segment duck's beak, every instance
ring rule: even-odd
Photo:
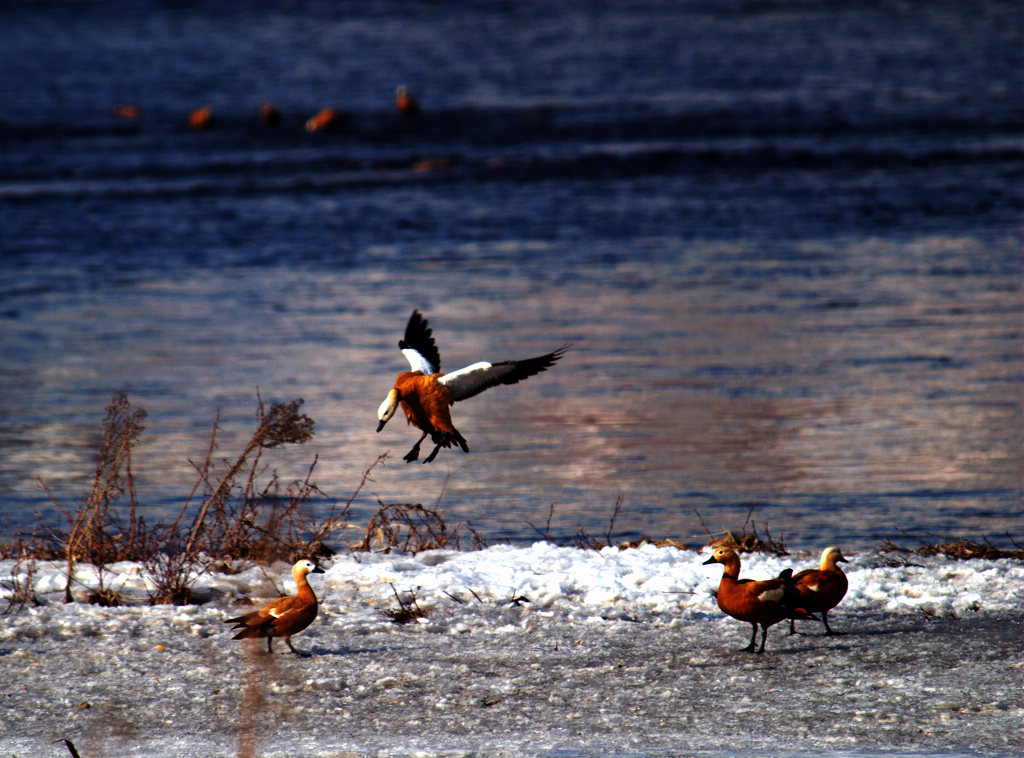
[[[702,561],[702,565],[707,565],[712,564],[717,562],[714,557],[715,556],[712,556],[707,560],[703,562]]]

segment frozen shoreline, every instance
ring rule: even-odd
[[[748,639],[748,626],[722,616],[709,593],[721,574],[695,553],[666,548],[592,552],[540,543],[527,548],[495,547],[477,552],[339,556],[314,586],[322,601],[321,617],[294,644],[315,654],[309,659],[261,655],[262,646],[234,643],[221,623],[249,596],[274,594],[258,569],[199,580],[210,601],[199,606],[106,608],[59,602],[60,568],[40,566],[35,583],[46,605],[5,616],[0,631],[0,666],[4,682],[0,745],[5,755],[68,755],[53,739],[70,738],[85,758],[100,755],[141,756],[543,755],[547,756],[885,754],[1019,755],[1021,751],[1021,598],[1024,563],[912,558],[914,566],[886,567],[874,553],[850,556],[850,593],[832,617],[845,636],[824,638],[814,623],[789,638],[783,624],[772,628],[764,657],[737,652]],[[814,557],[745,556],[743,575],[769,577],[782,567],[811,565]],[[427,618],[404,626],[392,623],[381,611],[397,607],[391,584],[403,594],[413,591]],[[127,590],[141,585],[131,566],[117,566]],[[2,562],[0,576],[9,576],[13,563]]]

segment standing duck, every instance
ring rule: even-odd
[[[408,91],[405,85],[401,85],[396,88],[394,104],[399,113],[407,117],[417,115],[420,111],[420,103]]]
[[[844,572],[838,567],[837,562],[847,562],[837,546],[829,546],[821,553],[819,569],[809,569],[803,570],[794,575],[793,580],[798,593],[797,606],[803,611],[808,613],[819,612],[825,627],[827,636],[842,634],[831,629],[827,620],[827,613],[839,604],[848,590],[848,581]],[[795,622],[791,618],[790,634],[795,634]]]
[[[739,556],[732,548],[721,546],[715,549],[705,565],[719,563],[725,567],[716,596],[718,607],[728,615],[751,624],[753,628],[750,644],[743,651],[763,653],[769,627],[792,615],[796,596],[791,569],[785,569],[777,578],[760,581],[739,578],[741,562]],[[760,648],[755,649],[755,643],[759,624],[762,629]],[[801,612],[800,618],[813,618],[808,614]]]
[[[547,354],[532,358],[495,363],[479,362],[448,374],[440,372],[440,356],[427,320],[415,309],[407,324],[403,339],[398,342],[398,347],[409,362],[412,369],[398,375],[392,388],[379,408],[377,432],[381,431],[394,414],[400,403],[409,424],[421,430],[422,435],[403,459],[409,463],[418,459],[422,441],[429,435],[435,446],[423,463],[434,461],[441,447],[447,448],[457,445],[466,453],[469,445],[453,424],[449,408],[453,403],[472,397],[489,388],[500,384],[511,385],[545,370],[558,361],[567,349],[567,345]]]
[[[235,625],[232,629],[242,629],[232,639],[259,638],[267,638],[268,652],[272,653],[272,638],[283,637],[291,652],[307,658],[311,653],[303,653],[295,649],[290,641],[290,637],[308,627],[317,616],[318,606],[316,597],[307,579],[309,573],[325,573],[312,561],[305,558],[296,562],[292,568],[292,575],[297,587],[297,595],[281,597],[268,603],[258,610],[235,618],[224,620]]]

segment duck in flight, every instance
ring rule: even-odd
[[[432,462],[442,447],[449,448],[456,445],[465,452],[469,450],[466,440],[453,424],[449,408],[454,403],[474,396],[491,387],[514,384],[547,369],[560,359],[567,349],[568,344],[546,354],[532,358],[495,363],[479,362],[450,373],[442,373],[440,356],[427,320],[415,309],[407,324],[403,338],[398,343],[399,348],[410,364],[411,370],[399,374],[392,389],[378,409],[379,433],[401,405],[409,424],[421,430],[422,435],[404,458],[408,463],[418,459],[422,442],[429,435],[435,447],[423,462]]]

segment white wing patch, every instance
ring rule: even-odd
[[[764,591],[758,595],[757,600],[764,602],[774,602],[779,603],[783,600],[784,591],[782,587],[776,588]]]
[[[444,375],[438,381],[450,389],[453,402],[476,394],[488,385],[488,381],[491,377],[490,370],[494,367],[490,362],[482,361]]]
[[[438,380],[443,384],[448,385],[454,382],[456,383],[467,375],[476,371],[487,369],[492,367],[491,363],[483,361],[471,365],[445,375]]]
[[[432,365],[421,353],[414,349],[410,348],[403,348],[401,351],[410,364],[412,371],[420,371],[425,374],[429,375],[437,372],[437,368]]]
[[[282,610],[280,606],[276,606],[268,610],[269,615],[275,618],[280,618],[286,615],[294,610],[294,608],[289,608]]]

